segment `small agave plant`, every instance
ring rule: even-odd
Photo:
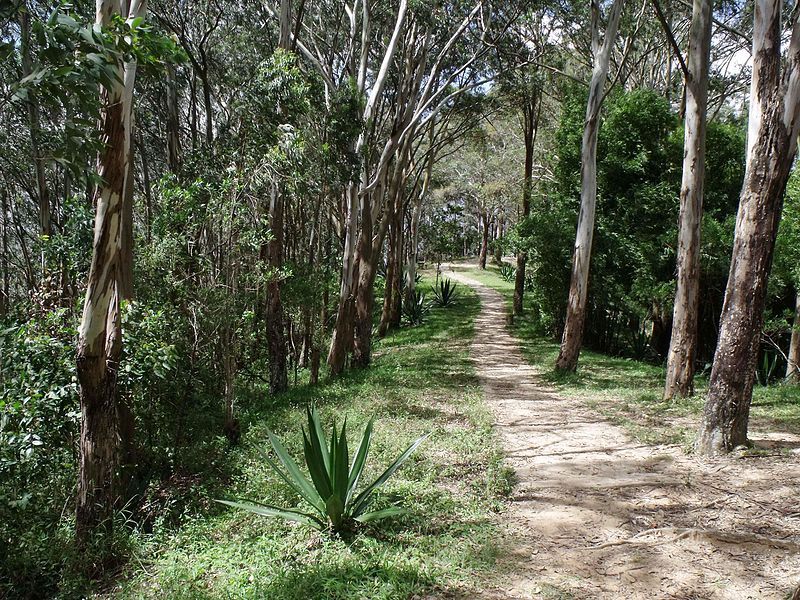
[[[506,281],[513,281],[516,275],[516,270],[514,266],[506,262],[502,262],[499,266],[499,272],[502,279]]]
[[[431,306],[427,301],[424,293],[415,290],[408,296],[407,300],[402,303],[402,312],[407,323],[412,326],[420,325],[428,313],[430,312]]]
[[[446,307],[451,305],[454,303],[457,296],[456,289],[457,286],[451,279],[447,278],[439,281],[437,286],[433,287],[433,292],[437,305],[441,307]]]
[[[310,482],[283,445],[272,433],[268,432],[269,441],[282,468],[264,452],[263,457],[272,468],[309,506],[308,510],[283,508],[249,501],[216,500],[223,504],[265,516],[278,517],[306,524],[323,531],[330,530],[338,534],[352,529],[356,523],[364,523],[402,514],[405,510],[395,505],[375,512],[369,509],[375,493],[414,452],[429,434],[422,436],[413,442],[377,479],[359,492],[357,488],[367,460],[372,436],[374,418],[367,423],[351,464],[346,434],[346,419],[339,432],[334,421],[329,445],[326,441],[319,417],[315,409],[307,409],[308,431],[303,428],[305,462],[310,478]]]

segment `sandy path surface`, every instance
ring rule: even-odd
[[[771,457],[707,461],[684,454],[679,447],[640,445],[577,399],[562,397],[539,382],[534,368],[525,362],[517,343],[507,331],[505,305],[499,293],[470,278],[466,270],[458,267],[444,275],[476,289],[482,305],[471,352],[508,459],[518,478],[508,511],[502,515],[507,555],[499,561],[497,579],[486,586],[484,598],[711,599],[786,599],[800,580],[800,454]]]

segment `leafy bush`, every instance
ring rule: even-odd
[[[516,270],[514,266],[506,262],[502,262],[499,266],[500,275],[502,279],[509,282],[514,280],[516,274]]]
[[[339,432],[334,421],[328,446],[316,409],[307,409],[308,431],[303,428],[304,455],[306,466],[312,481],[309,481],[281,443],[272,433],[268,432],[270,443],[283,469],[264,453],[264,459],[288,485],[310,505],[311,511],[284,508],[247,501],[216,500],[217,502],[265,516],[275,516],[309,525],[320,530],[330,530],[337,534],[352,529],[356,522],[364,523],[402,514],[405,510],[396,506],[374,511],[368,511],[376,491],[411,455],[428,436],[424,435],[413,442],[376,480],[356,495],[356,490],[367,459],[372,436],[373,418],[367,423],[351,465],[346,434],[346,420]]]
[[[416,290],[410,294],[405,302],[403,302],[402,309],[403,315],[407,323],[413,326],[421,324],[426,316],[429,312],[431,307],[425,298],[425,294]]]
[[[438,306],[443,307],[452,305],[457,297],[456,289],[457,285],[448,278],[439,280],[438,284],[433,289],[433,293],[435,297],[435,301]]]

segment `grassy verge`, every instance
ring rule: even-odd
[[[542,336],[531,319],[524,315],[515,319],[511,329],[520,342],[524,355],[538,370],[543,381],[570,395],[582,398],[612,421],[625,427],[634,438],[644,443],[668,443],[683,444],[688,450],[696,433],[707,384],[706,377],[696,377],[697,394],[693,397],[665,403],[661,398],[665,375],[663,367],[629,359],[614,357],[586,350],[582,350],[578,371],[573,374],[559,374],[552,369],[559,351],[558,342]],[[800,434],[800,387],[784,385],[756,386],[751,409],[751,429],[762,431],[780,430]],[[469,276],[500,292],[511,310],[514,284],[502,279],[496,266],[490,264],[485,272],[476,268],[469,270]]]
[[[246,415],[242,444],[228,453],[234,480],[226,496],[292,506],[298,500],[259,457],[258,447],[264,448],[267,428],[276,433],[296,456],[302,450],[299,429],[307,403],[314,401],[325,421],[347,417],[349,431],[354,437],[372,415],[378,415],[367,480],[386,467],[413,439],[425,432],[434,432],[418,452],[387,484],[384,497],[395,496],[410,510],[406,516],[373,527],[348,540],[327,538],[305,527],[223,508],[208,500],[207,510],[186,517],[180,530],[143,539],[139,554],[140,564],[129,577],[102,596],[112,598],[265,598],[276,599],[341,598],[407,598],[424,593],[467,593],[481,574],[494,566],[497,532],[493,517],[511,487],[467,353],[479,304],[473,292],[464,289],[456,306],[433,310],[422,326],[401,329],[376,344],[374,365],[367,370],[351,372],[335,382],[299,387]]]

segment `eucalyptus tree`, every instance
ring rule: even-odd
[[[576,371],[581,346],[588,295],[588,280],[597,196],[597,177],[596,173],[597,151],[597,138],[601,106],[604,98],[604,89],[608,72],[611,53],[616,37],[624,0],[614,0],[609,10],[602,43],[600,37],[600,4],[595,0],[591,0],[591,20],[593,67],[589,90],[582,144],[581,165],[581,205],[573,254],[573,261],[565,324],[559,353],[555,367],[562,371]]]
[[[800,22],[795,10],[789,20],[790,40],[784,56],[782,52],[782,3],[775,0],[756,0],[753,33],[753,67],[748,124],[747,167],[739,203],[729,277],[720,322],[720,334],[709,383],[709,389],[696,446],[698,452],[708,455],[725,453],[747,443],[747,430],[767,287],[786,186],[797,147],[797,136],[800,131]]]
[[[364,128],[352,150],[364,159],[360,175],[351,181],[342,203],[340,227],[343,243],[341,280],[336,319],[328,359],[331,374],[335,376],[343,370],[348,354],[355,350],[357,364],[368,364],[370,355],[368,342],[372,326],[367,310],[372,302],[372,286],[382,242],[392,220],[398,229],[398,199],[406,183],[415,139],[424,134],[424,126],[456,98],[487,81],[480,61],[492,51],[491,43],[505,32],[508,23],[516,14],[513,8],[492,6],[480,0],[472,4],[410,5],[404,0],[388,6],[371,2],[335,3],[306,6],[301,20],[290,34],[292,42],[305,62],[320,72],[330,92],[353,81],[358,95],[363,99],[361,122]],[[267,6],[274,19],[280,19],[280,8]],[[362,341],[356,350],[356,337]]]
[[[130,183],[132,101],[136,70],[136,61],[118,54],[113,60],[114,79],[105,83],[102,92],[103,107],[100,128],[105,144],[98,157],[98,173],[102,180],[97,186],[94,196],[96,207],[93,250],[77,347],[77,373],[81,391],[81,421],[79,474],[77,492],[76,527],[79,541],[85,543],[99,527],[110,526],[117,495],[115,489],[116,470],[118,462],[120,428],[118,399],[116,389],[118,367],[122,351],[121,315],[123,253],[127,250],[123,233],[126,214],[123,208],[125,190]],[[131,30],[138,27],[146,11],[145,0],[135,0],[125,7],[117,0],[99,0],[97,4],[96,25],[108,29],[120,16]]]
[[[689,396],[693,391],[693,381],[697,340],[700,265],[700,242],[705,171],[705,149],[708,84],[712,30],[711,16],[712,0],[694,0],[687,57],[685,62],[666,21],[664,25],[684,73],[685,83],[685,118],[683,172],[681,190],[677,260],[677,288],[674,302],[673,323],[667,362],[667,370],[664,398],[670,399],[676,396]]]
[[[189,2],[183,2],[176,0],[154,0],[152,11],[154,16],[163,27],[174,35],[177,42],[185,53],[192,68],[192,75],[189,81],[189,107],[191,139],[193,148],[199,144],[199,99],[202,94],[202,111],[204,119],[204,132],[206,145],[213,144],[215,132],[214,116],[217,112],[214,102],[214,91],[212,77],[215,46],[220,35],[226,15],[230,13],[230,8],[223,3],[215,0],[205,0]],[[173,71],[167,70],[168,89],[174,89]],[[168,130],[171,145],[176,143],[174,130]],[[175,124],[168,120],[166,125],[172,128]],[[173,146],[171,152],[176,152],[177,148]],[[202,89],[198,91],[198,80]],[[174,110],[174,105],[170,105],[170,110]],[[170,160],[176,160],[173,155]],[[167,98],[171,102],[175,99]]]

